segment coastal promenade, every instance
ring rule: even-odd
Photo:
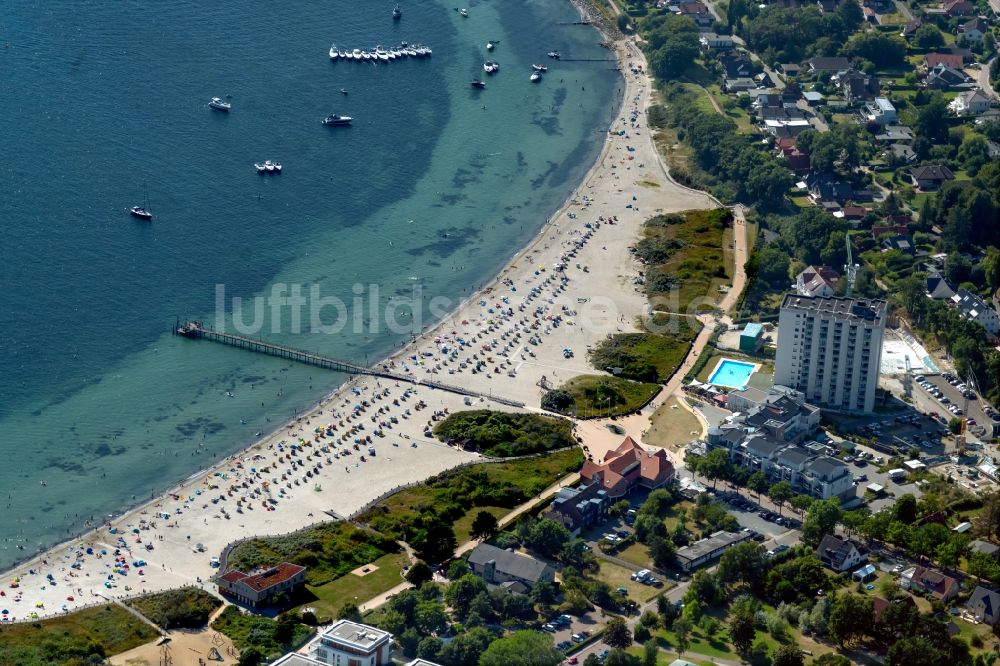
[[[644,220],[653,215],[716,205],[708,196],[673,183],[661,165],[644,117],[653,95],[642,55],[630,41],[615,45],[624,76],[623,105],[605,136],[600,157],[577,189],[537,235],[486,288],[384,363],[390,370],[422,381],[418,384],[371,376],[356,376],[309,411],[241,453],[193,477],[172,491],[0,575],[6,606],[16,620],[55,615],[96,600],[95,594],[118,596],[206,582],[215,572],[209,559],[238,537],[284,533],[314,523],[328,512],[347,516],[374,498],[479,457],[430,439],[425,433],[447,413],[489,403],[434,388],[422,382],[446,382],[483,396],[500,395],[537,411],[543,385],[556,385],[577,375],[595,373],[586,361],[586,349],[616,332],[632,332],[647,307],[646,295],[634,284],[640,268],[628,250],[638,240]],[[648,409],[627,427],[641,433]],[[565,359],[564,349],[577,352]]]

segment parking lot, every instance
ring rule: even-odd
[[[986,409],[994,410],[985,404],[974,390],[959,382],[958,378],[948,375],[939,376],[913,377],[914,391],[923,392],[937,403],[937,412],[946,419],[955,416],[961,416],[964,409],[968,408],[968,414],[964,414],[969,420],[969,428],[977,437],[993,437],[994,428],[1000,428],[992,416],[987,413]]]
[[[565,652],[573,646],[584,641],[593,633],[602,628],[604,623],[600,621],[598,612],[591,612],[577,617],[566,615],[560,615],[550,618],[550,622],[543,625],[542,629],[550,633],[557,648]]]

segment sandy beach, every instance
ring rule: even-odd
[[[245,537],[286,533],[335,516],[345,516],[400,485],[416,482],[478,456],[446,446],[425,434],[445,414],[474,406],[509,409],[489,400],[472,401],[458,395],[406,383],[359,376],[346,384],[311,411],[244,451],[191,478],[179,488],[93,531],[0,575],[1,604],[12,620],[51,616],[105,600],[189,584],[204,585],[215,571],[210,561],[230,542]],[[644,220],[657,213],[713,206],[708,196],[671,183],[659,160],[644,118],[652,91],[643,56],[629,40],[616,46],[625,82],[622,107],[605,137],[601,156],[565,205],[489,285],[444,321],[383,363],[419,379],[430,379],[525,403],[527,410],[537,411],[544,385],[554,386],[578,374],[595,373],[586,360],[588,348],[612,333],[636,330],[636,320],[646,312],[646,297],[633,283],[640,269],[628,250],[636,242]],[[600,431],[599,424],[587,424],[586,433]]]

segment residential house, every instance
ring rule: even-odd
[[[806,175],[811,169],[811,164],[810,155],[794,150],[793,152],[785,156],[787,168],[797,175]]]
[[[548,564],[530,556],[498,548],[488,544],[480,543],[469,555],[468,562],[473,573],[481,577],[489,584],[500,585],[509,582],[518,582],[530,589],[541,581],[554,582],[554,569]]]
[[[689,572],[698,567],[719,557],[728,549],[751,538],[750,533],[743,531],[737,532],[717,531],[709,536],[678,549],[676,553],[676,560],[682,571]]]
[[[972,552],[977,552],[996,557],[1000,547],[993,543],[983,540],[977,539],[970,542],[970,548]]]
[[[928,594],[934,598],[943,601],[948,601],[960,592],[960,586],[959,581],[938,571],[921,566],[915,566],[903,572],[900,579],[900,586],[904,589]]]
[[[950,300],[955,295],[955,291],[944,277],[939,274],[930,274],[926,279],[926,294],[928,298],[935,300]]]
[[[951,18],[973,16],[976,10],[974,4],[968,0],[946,0],[941,6],[947,16]]]
[[[884,224],[880,225],[874,225],[872,229],[872,237],[876,240],[880,240],[883,236],[892,235],[907,235],[909,232],[909,227],[905,224]]]
[[[708,32],[702,34],[699,39],[702,46],[709,49],[721,50],[732,49],[736,46],[732,37],[728,35],[719,35],[715,33]]]
[[[825,99],[821,92],[813,91],[805,91],[801,96],[810,107],[815,107],[821,105]]]
[[[908,235],[896,235],[882,237],[881,246],[884,250],[896,250],[911,255],[915,254],[915,248],[912,236]]]
[[[757,88],[756,82],[751,78],[742,78],[728,79],[724,79],[723,90],[728,93],[735,93],[746,92]]]
[[[957,32],[959,39],[963,38],[969,43],[976,43],[981,42],[988,31],[988,26],[985,20],[980,17],[976,17],[958,26]]]
[[[702,2],[694,1],[686,1],[678,4],[678,9],[677,13],[692,19],[699,28],[708,28],[712,26],[714,18],[707,8]]]
[[[915,166],[910,169],[910,176],[915,186],[922,190],[936,190],[944,183],[954,179],[954,175],[948,167],[943,165],[932,165]]]
[[[922,19],[915,19],[907,22],[904,26],[901,32],[901,36],[905,39],[909,40],[914,35],[918,28],[922,26]]]
[[[980,585],[975,588],[966,604],[966,607],[978,621],[983,622],[992,626],[1000,619],[1000,594],[994,591]]]
[[[866,22],[873,26],[880,25],[880,23],[878,15],[873,8],[869,7],[864,7],[862,11],[863,11],[863,16]]]
[[[827,266],[821,266],[817,267],[809,266],[796,276],[795,289],[799,294],[810,296],[830,297],[835,295],[837,283],[841,276],[834,268]]]
[[[811,74],[834,73],[847,70],[850,66],[850,61],[844,57],[813,57],[807,61],[807,65]]]
[[[837,208],[856,198],[854,188],[847,182],[834,180],[833,176],[828,174],[813,174],[806,181],[810,199],[817,205],[822,205],[826,202],[836,204],[833,208]],[[830,206],[823,206],[829,209]]]
[[[916,603],[913,597],[909,595],[905,595],[890,601],[881,597],[876,596],[872,598],[873,606],[873,624],[880,624],[884,612],[891,604],[904,604],[916,607]]]
[[[304,655],[293,652],[285,655],[274,662],[270,666],[329,666],[323,662]]]
[[[851,69],[838,75],[836,82],[845,100],[853,106],[863,102],[875,100],[880,90],[880,82],[878,76]]]
[[[675,477],[675,471],[664,450],[657,447],[651,454],[645,450],[630,437],[626,437],[620,446],[607,454],[600,464],[586,459],[579,474],[584,481],[597,481],[611,498],[620,498],[637,486],[651,489],[663,486],[673,481]]]
[[[974,90],[964,91],[958,94],[949,104],[949,109],[959,116],[980,116],[987,112],[990,108],[992,100],[978,88]]]
[[[865,104],[865,117],[868,122],[874,122],[881,126],[895,124],[897,120],[897,111],[891,102],[887,98],[877,97],[872,102]]]
[[[720,61],[723,68],[724,78],[728,79],[741,78],[752,78],[754,73],[754,67],[752,61],[745,52],[739,51],[730,51],[720,55]]]
[[[801,73],[801,68],[798,64],[792,63],[782,63],[777,65],[777,71],[789,78],[797,77]]]
[[[957,291],[956,295],[952,297],[952,301],[959,310],[964,318],[980,324],[990,335],[997,335],[1000,331],[1000,316],[995,309],[981,298],[965,289],[960,287]]]
[[[889,146],[889,150],[893,158],[903,163],[911,163],[917,160],[917,156],[910,145],[899,143],[895,143]]]
[[[930,71],[939,65],[944,65],[961,71],[964,63],[963,58],[960,54],[944,53],[929,53],[924,56],[923,63],[923,67],[926,71]]]
[[[390,657],[393,643],[393,635],[376,627],[341,619],[320,633],[309,646],[309,656],[325,664],[333,666],[388,666],[393,663]]]
[[[843,218],[855,225],[867,215],[869,211],[863,207],[855,205],[848,205],[843,207],[841,212],[843,216]]]
[[[594,482],[573,488],[561,488],[544,516],[556,521],[565,526],[572,536],[578,536],[581,530],[590,526],[605,516],[611,503],[609,496],[599,483]]]
[[[854,569],[867,560],[866,554],[854,542],[828,534],[823,537],[816,551],[816,555],[823,565],[837,572],[846,572]]]
[[[279,593],[290,594],[305,583],[306,567],[282,561],[278,566],[251,573],[246,573],[235,570],[231,570],[215,578],[220,593],[235,600],[239,603],[252,608],[269,605]]]
[[[924,79],[925,85],[930,88],[944,90],[963,87],[967,88],[973,86],[973,79],[963,71],[944,64],[938,64],[928,71]]]
[[[913,140],[914,136],[912,130],[908,127],[904,125],[893,124],[889,124],[879,127],[875,139],[880,142],[889,143],[908,142]]]

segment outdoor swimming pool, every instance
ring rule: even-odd
[[[751,376],[757,368],[757,364],[737,361],[730,359],[721,359],[716,367],[709,377],[708,382],[710,384],[741,390],[745,388]]]

